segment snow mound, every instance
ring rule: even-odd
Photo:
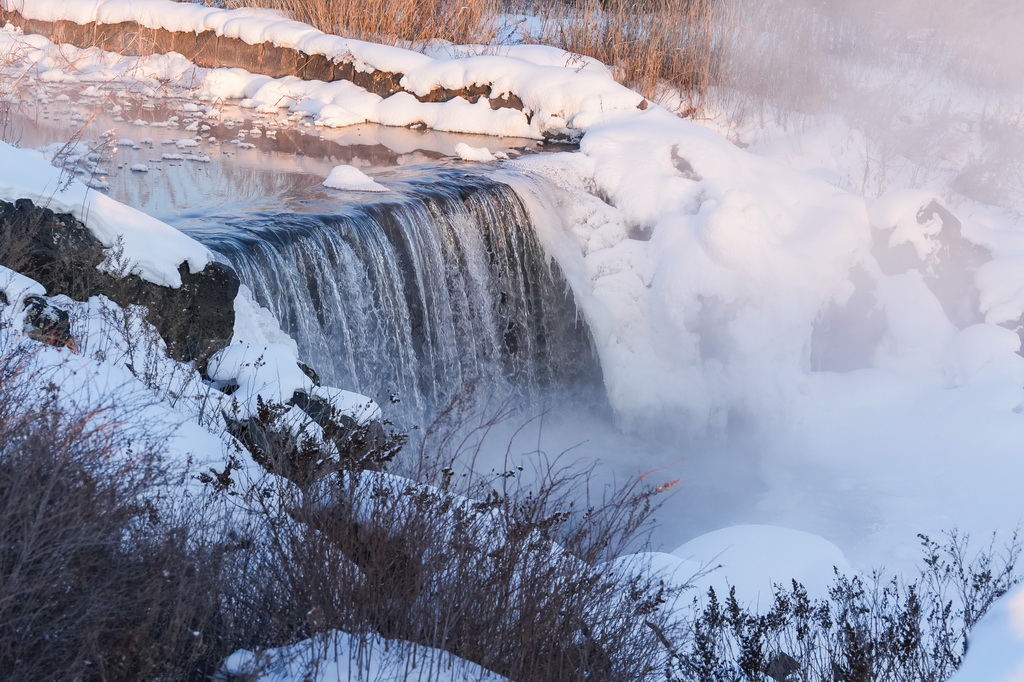
[[[496,160],[496,156],[490,152],[488,148],[484,147],[473,147],[465,143],[459,143],[455,145],[455,152],[462,160],[469,161],[486,162]]]
[[[840,549],[835,545],[817,535],[787,528],[764,525],[739,525],[714,531],[698,537],[675,549],[671,554],[687,562],[691,575],[694,568],[715,569],[692,581],[700,594],[705,595],[711,586],[720,598],[728,594],[730,587],[735,587],[738,600],[742,603],[757,602],[766,607],[770,605],[773,585],[778,584],[788,587],[793,579],[800,582],[812,598],[826,596],[836,572],[853,576],[855,572]]]
[[[969,635],[969,647],[959,671],[951,678],[949,682],[1024,682],[1024,586],[1019,586],[994,604],[990,610],[976,625]]]
[[[388,188],[378,183],[358,169],[349,165],[339,165],[333,168],[322,184],[326,187],[334,189],[353,191],[374,192],[388,192]]]
[[[337,128],[360,124],[366,122],[366,116],[355,113],[341,106],[334,104],[328,104],[320,108],[318,116],[315,122],[316,126],[323,127]]]
[[[317,637],[284,647],[258,652],[243,650],[236,651],[224,661],[221,672],[229,677],[237,676],[255,682],[291,682],[295,680],[372,680],[376,682],[400,682],[410,679],[429,679],[435,682],[507,682],[506,678],[490,672],[479,666],[440,650],[407,642],[388,640],[376,635],[357,636],[339,631],[331,631]],[[409,661],[419,661],[424,675],[414,674],[409,670]],[[307,668],[311,662],[316,662],[317,672],[316,677],[309,677]]]

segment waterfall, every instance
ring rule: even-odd
[[[526,207],[510,187],[478,174],[452,169],[433,169],[428,177],[407,179],[404,191],[346,202],[313,202],[304,209],[216,216],[216,222],[226,229],[189,231],[230,262],[261,304],[269,308],[298,343],[300,358],[316,368],[325,383],[366,393],[381,401],[393,392],[401,402],[402,422],[418,423],[443,406],[468,383],[477,382],[492,398],[526,400],[536,408],[548,389],[599,381],[600,371],[589,337],[562,276],[539,248]]]

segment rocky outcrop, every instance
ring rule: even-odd
[[[157,285],[124,271],[111,274],[109,266],[126,271],[127,265],[118,263],[116,248],[106,250],[84,225],[69,214],[58,214],[24,199],[13,202],[0,201],[0,264],[26,275],[42,284],[50,295],[61,294],[83,301],[94,295],[104,295],[122,306],[141,305],[148,309],[147,319],[157,330],[167,344],[169,356],[179,360],[196,362],[202,368],[212,353],[230,342],[234,325],[234,300],[239,288],[239,278],[228,266],[213,261],[198,273],[190,273],[186,263],[180,264],[181,288],[170,288]],[[97,267],[105,261],[107,265],[103,271]]]
[[[889,246],[888,232],[882,232],[882,237],[876,241],[873,253],[885,275],[899,274],[912,270],[920,271],[926,284],[940,302],[951,322],[960,328],[983,321],[979,308],[979,293],[973,279],[978,267],[993,258],[989,250],[966,239],[963,235],[961,221],[937,201],[931,200],[916,213],[916,221],[923,233],[927,235],[931,248],[927,254],[920,254],[911,243],[906,241]]]

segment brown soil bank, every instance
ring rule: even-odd
[[[307,80],[335,81],[343,79],[384,98],[404,90],[399,84],[404,74],[384,71],[358,72],[351,61],[335,61],[323,55],[305,53],[299,50],[277,46],[270,43],[249,44],[237,38],[216,35],[213,31],[195,32],[179,32],[146,27],[134,22],[110,24],[79,24],[69,21],[45,21],[26,18],[16,11],[0,9],[0,21],[12,24],[26,33],[44,35],[54,42],[70,44],[80,48],[94,47],[131,56],[145,56],[177,52],[199,66],[207,68],[236,67],[273,77],[291,75]],[[509,108],[523,110],[523,104],[519,97],[513,94],[492,98],[489,84],[456,90],[438,88],[423,96],[412,95],[423,102],[443,102],[459,97],[475,102],[480,97],[487,97],[492,108]]]

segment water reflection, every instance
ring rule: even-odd
[[[352,165],[374,175],[385,170],[434,163],[455,155],[454,146],[460,142],[512,153],[535,146],[534,140],[454,134],[365,124],[338,129],[317,129],[310,121],[285,112],[259,113],[230,105],[212,106],[174,99],[146,98],[120,90],[93,88],[89,96],[63,85],[48,84],[30,98],[14,104],[3,138],[21,147],[45,148],[51,156],[55,147],[66,146],[94,154],[76,166],[80,178],[109,193],[114,198],[172,224],[211,212],[280,209],[283,205],[300,211],[305,200],[336,196],[319,185],[336,164]]]

